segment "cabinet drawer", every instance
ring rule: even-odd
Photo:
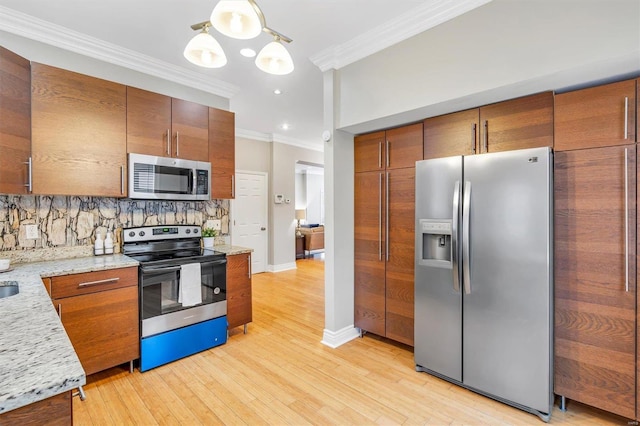
[[[60,298],[92,293],[107,290],[132,286],[137,286],[138,278],[138,267],[130,267],[110,270],[51,277],[51,297],[55,299]]]

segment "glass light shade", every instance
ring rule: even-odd
[[[294,69],[294,65],[291,56],[284,46],[278,41],[272,41],[263,48],[258,54],[255,61],[257,67],[267,73],[277,75],[283,75],[291,73]]]
[[[196,65],[208,68],[218,68],[223,66],[227,63],[227,59],[221,46],[208,32],[204,31],[191,38],[184,51],[184,55],[187,60]]]
[[[216,30],[229,37],[239,39],[251,39],[256,37],[262,32],[263,24],[255,9],[249,1],[245,0],[221,0],[214,8],[210,17],[210,21]]]

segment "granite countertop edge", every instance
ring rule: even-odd
[[[137,266],[138,262],[126,256],[117,254],[18,264],[12,265],[12,270],[0,274],[0,283],[13,282],[18,284],[19,294],[0,299],[0,383],[0,414],[43,400],[86,384],[86,375],[60,320],[42,281],[42,277],[50,277],[63,275]]]
[[[228,245],[215,245],[212,250],[224,253],[227,255],[235,255],[240,254],[249,253],[253,252],[253,249],[240,246]]]

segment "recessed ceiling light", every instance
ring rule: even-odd
[[[275,89],[274,92],[274,94],[279,95],[283,92],[279,89]]]
[[[289,129],[289,125],[287,123],[283,123],[285,124],[281,124],[283,125],[281,126],[283,130],[287,130]]]
[[[256,52],[252,49],[248,48],[242,48],[240,52],[243,56],[251,58],[256,56]]]

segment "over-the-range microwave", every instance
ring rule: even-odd
[[[128,158],[128,171],[129,177],[128,198],[135,199],[187,200],[210,200],[211,188],[210,178],[211,174],[211,166],[210,162],[204,162],[131,153]]]

